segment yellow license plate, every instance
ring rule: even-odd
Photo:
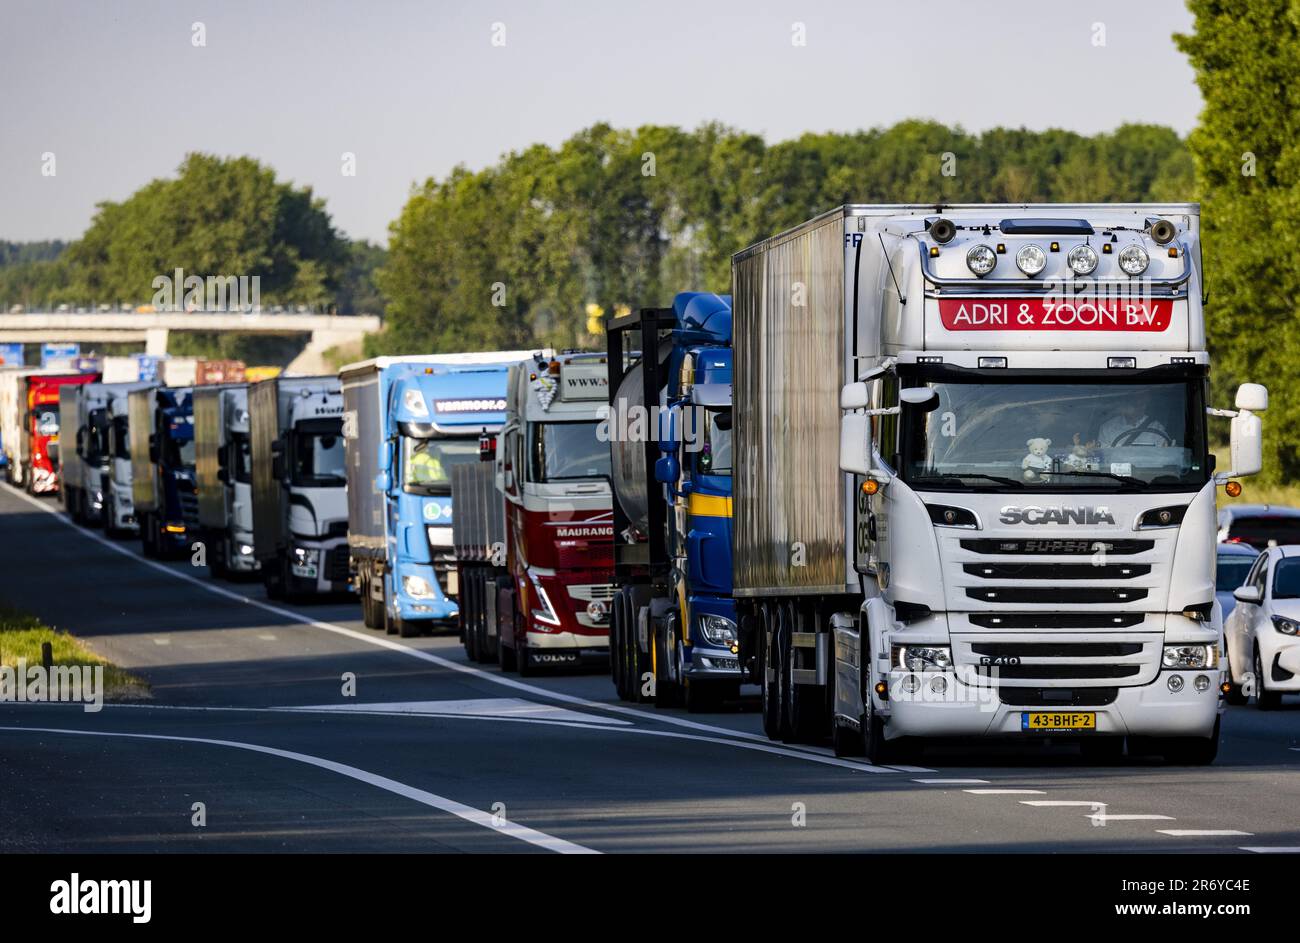
[[[1022,717],[1022,730],[1027,731],[1092,730],[1096,728],[1096,712],[1023,712]]]

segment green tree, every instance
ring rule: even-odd
[[[1300,2],[1290,0],[1191,0],[1195,33],[1174,37],[1194,67],[1205,105],[1199,126],[1188,139],[1199,182],[1205,227],[1204,254],[1210,298],[1208,336],[1215,355],[1214,390],[1219,401],[1229,401],[1235,384],[1249,380],[1268,384],[1272,400],[1265,419],[1266,477],[1290,482],[1300,476],[1300,399],[1294,381],[1300,348],[1300,215]]]

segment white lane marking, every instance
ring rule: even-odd
[[[7,727],[0,727],[0,731],[17,732],[37,732],[83,736],[111,737],[189,743],[229,747],[291,760],[336,773],[456,816],[471,823],[545,849],[566,854],[599,854],[595,850],[507,820],[499,825],[494,823],[492,815],[459,802],[362,769],[311,755],[246,742],[170,735],[111,732],[39,727]]]
[[[915,773],[932,773],[937,771],[929,768],[897,764],[890,764],[889,768],[897,771]]]
[[[1087,816],[1091,820],[1098,820],[1106,822],[1117,821],[1172,821],[1176,819],[1171,816],[1156,814],[1118,814],[1106,812]]]
[[[1263,854],[1300,854],[1300,846],[1241,846],[1240,850]]]
[[[258,639],[266,641],[274,641],[278,638],[273,634],[258,634]]]
[[[344,636],[512,689],[589,709],[606,711],[752,742],[764,746],[762,751],[865,772],[896,772],[894,768],[853,762],[834,757],[829,751],[819,752],[765,746],[769,742],[765,736],[723,728],[619,705],[603,703],[539,687],[499,674],[495,674],[381,637],[370,635],[342,626],[313,619],[303,614],[238,593],[144,557],[97,534],[83,529],[62,515],[58,510],[6,485],[6,489],[15,497],[37,507],[80,535],[138,563],[217,595],[281,616],[294,624],[308,626]],[[743,746],[736,740],[715,740],[711,742]],[[922,772],[934,771],[917,768]]]
[[[1100,806],[1104,807],[1105,803],[1085,801],[1057,800],[1020,800],[1020,804],[1036,807],[1083,807],[1094,808]]]
[[[152,639],[155,645],[165,646],[170,644],[171,640],[167,638],[160,638],[156,637]]]
[[[1158,833],[1176,837],[1207,837],[1230,836],[1251,836],[1255,833],[1225,829],[1220,830],[1208,829],[1159,829]]]
[[[935,778],[923,778],[921,779],[912,779],[913,782],[921,784],[944,785],[974,785],[987,784],[989,781],[981,779],[967,779],[955,778],[951,779]]]
[[[1041,795],[1045,794],[1043,790],[1028,789],[1000,788],[990,788],[988,789],[965,789],[964,792],[974,795]]]
[[[592,724],[630,726],[630,722],[614,718],[583,713],[519,698],[483,698],[475,699],[317,705],[281,708],[287,711],[346,713],[382,713],[391,715],[412,714],[445,716],[470,715],[485,717],[522,717],[583,722]]]

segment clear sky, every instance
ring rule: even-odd
[[[121,200],[153,177],[171,174],[188,151],[252,155],[325,198],[337,226],[348,235],[383,242],[412,185],[462,163],[476,169],[532,142],[556,143],[600,119],[623,128],[652,123],[692,126],[713,119],[776,141],[811,131],[848,131],[920,116],[978,131],[994,126],[1061,127],[1092,134],[1128,122],[1163,123],[1184,134],[1194,126],[1201,103],[1191,69],[1170,38],[1192,24],[1180,0],[1088,0],[1082,3],[949,0],[555,0],[460,2],[449,0],[262,0],[0,0],[0,239],[76,238],[88,224],[98,200]],[[343,152],[356,154],[356,176],[341,173]],[[42,176],[44,153],[54,153],[56,176]],[[194,46],[194,23],[202,23],[206,45]],[[494,24],[504,24],[504,45],[493,45]],[[797,24],[803,24],[806,46],[793,44]]]

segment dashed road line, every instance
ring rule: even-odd
[[[938,778],[922,778],[911,780],[916,783],[930,785],[979,785],[986,784],[990,781],[982,779],[970,779],[954,778],[950,779]]]
[[[1158,833],[1176,837],[1249,837],[1255,833],[1226,829],[1157,829]]]
[[[966,789],[962,791],[974,795],[1043,795],[1046,793],[1042,790],[1030,789],[1004,788],[990,788],[988,789]]]
[[[1084,807],[1093,808],[1106,805],[1104,803],[1093,801],[1071,800],[1020,800],[1020,804],[1036,807]]]
[[[1241,846],[1239,850],[1247,851],[1260,854],[1300,854],[1300,846]]]

